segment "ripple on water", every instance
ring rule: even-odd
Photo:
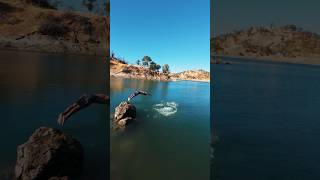
[[[175,114],[177,111],[178,104],[175,102],[164,102],[157,104],[153,105],[153,109],[157,111],[159,113],[164,116],[169,116]]]

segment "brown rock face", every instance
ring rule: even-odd
[[[130,102],[123,101],[117,106],[115,110],[114,121],[120,126],[124,126],[133,121],[136,116],[136,110],[135,106],[129,103]]]
[[[32,180],[55,179],[68,179],[69,176],[73,177],[77,176],[81,173],[82,169],[83,161],[83,149],[81,144],[77,140],[66,134],[56,129],[41,127],[34,132],[30,137],[27,142],[17,147],[17,160],[15,168],[15,175],[18,180]]]

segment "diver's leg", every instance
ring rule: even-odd
[[[66,108],[66,110],[61,114],[65,115],[69,113],[68,112],[75,108],[77,105],[78,107],[77,103],[73,103],[73,104]]]
[[[67,108],[64,112],[59,115],[58,122],[60,125],[64,125],[65,121],[72,115],[82,109],[88,106],[92,103],[94,99],[92,95],[88,95],[86,94],[82,96],[81,96],[77,101]]]
[[[77,106],[72,106],[74,107],[70,108],[71,109],[62,115],[66,118],[64,119],[67,119],[73,114],[79,111],[81,108],[79,105],[75,105]]]
[[[75,103],[73,103],[73,104],[68,107],[67,107],[65,111],[59,114],[58,123],[62,125],[64,124],[65,119],[69,117],[70,112],[75,111],[73,110],[77,107],[75,106],[79,106]]]

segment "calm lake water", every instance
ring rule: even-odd
[[[318,66],[283,64],[285,63],[274,63],[245,61],[226,59],[235,62],[231,65],[212,65],[211,71],[214,75],[212,102],[212,106],[214,126],[214,133],[218,137],[218,141],[215,147],[213,172],[215,179],[228,180],[240,179],[279,180],[299,180],[303,179],[314,180],[320,179],[320,167],[319,160],[320,145],[319,141],[320,137],[320,67]]]
[[[129,94],[136,89],[146,90],[152,94],[152,96],[138,96],[131,101],[137,107],[137,115],[136,122],[130,125],[124,130],[112,131],[110,139],[111,151],[111,179],[116,180],[145,180],[149,179],[156,180],[173,180],[180,179],[193,180],[197,179],[202,180],[209,179],[210,165],[209,151],[210,135],[210,119],[209,115],[210,107],[209,97],[210,93],[210,84],[206,83],[186,81],[174,82],[165,82],[115,78],[111,78],[110,91],[111,89],[111,113],[114,113],[114,108],[122,101],[126,100]]]
[[[93,105],[88,108],[77,113],[67,122],[64,127],[59,127],[56,122],[58,114],[85,92],[107,92],[106,78],[107,74],[106,70],[107,66],[102,58],[98,57],[74,56],[59,55],[32,53],[0,51],[0,112],[2,116],[0,129],[0,137],[2,138],[0,152],[1,156],[0,163],[0,174],[8,173],[14,165],[16,160],[16,149],[17,145],[24,143],[33,132],[38,128],[42,126],[57,128],[71,135],[80,141],[84,147],[85,155],[85,167],[83,175],[83,179],[106,179],[107,175],[107,159],[108,147],[107,148],[109,124],[107,120],[109,116],[107,111],[109,107],[102,105]]]

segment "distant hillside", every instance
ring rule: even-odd
[[[109,17],[100,16],[91,14],[72,11],[59,11],[45,4],[40,5],[32,3],[32,0],[0,0],[0,49],[20,50],[55,53],[80,54],[97,55],[106,56],[109,48]]]
[[[210,81],[210,73],[203,70],[191,71],[193,70],[186,71],[179,73],[175,73],[165,74],[161,72],[153,71],[146,67],[138,65],[132,65],[128,64],[123,61],[116,58],[111,58],[110,63],[110,75],[116,77],[132,78],[143,79],[151,80],[170,81],[185,80],[202,81],[206,81],[206,82]]]
[[[320,64],[320,35],[306,31],[294,25],[286,25],[288,26],[276,27],[254,27],[244,30],[217,36],[211,39],[211,54],[221,56],[231,56],[261,59],[267,59],[277,61],[281,61],[297,63]]]
[[[205,81],[210,81],[210,73],[206,71],[202,70],[186,70],[188,71],[179,72],[181,73],[172,74],[172,77],[178,79],[184,80],[188,80]]]

